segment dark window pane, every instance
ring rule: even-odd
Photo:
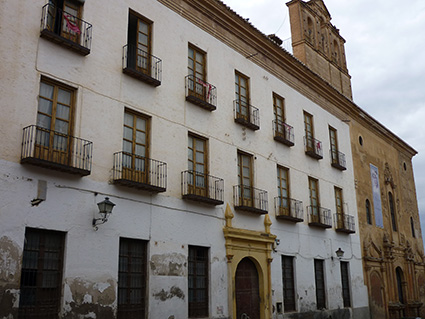
[[[207,317],[209,312],[208,309],[208,248],[192,246],[189,246],[189,252],[188,267],[189,271],[188,276],[189,300],[189,317]]]

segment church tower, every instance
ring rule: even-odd
[[[319,75],[336,89],[352,101],[351,78],[348,72],[344,47],[345,41],[339,33],[338,29],[330,23],[331,16],[322,0],[311,0],[307,2],[300,0],[293,0],[287,3],[289,10],[293,52],[294,56],[305,64],[313,71]]]

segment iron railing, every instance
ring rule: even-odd
[[[335,213],[334,216],[334,222],[336,229],[336,231],[350,233],[354,233],[355,231],[355,223],[354,216],[343,213]]]
[[[274,120],[273,122],[274,134],[274,139],[284,144],[289,146],[293,146],[294,144],[294,128],[291,126],[279,120]]]
[[[234,203],[235,209],[246,210],[244,211],[249,211],[261,214],[266,214],[268,211],[268,195],[267,191],[248,186],[242,185],[234,185],[233,190]]]
[[[296,222],[303,221],[304,214],[303,210],[302,201],[297,200],[286,197],[279,196],[274,198],[275,205],[276,218],[283,219],[291,220]]]
[[[93,143],[89,141],[66,134],[48,129],[35,125],[31,125],[23,128],[23,137],[21,153],[21,163],[28,163],[81,175],[89,175],[91,170],[92,162]]]
[[[243,101],[239,100],[234,100],[234,110],[235,122],[245,126],[253,130],[258,130],[260,127],[259,109]]]
[[[92,37],[92,25],[76,16],[65,11],[51,3],[49,3],[42,7],[41,30],[41,35],[55,42],[68,46],[84,55],[90,53]]]
[[[220,178],[209,175],[204,173],[198,172],[192,170],[188,170],[181,173],[182,179],[182,194],[183,198],[199,201],[216,205],[224,204],[224,180]]]
[[[322,142],[316,139],[311,136],[306,136],[304,137],[305,147],[305,153],[310,156],[317,159],[322,159],[323,155]]]
[[[122,151],[114,153],[113,177],[114,183],[129,186],[154,192],[162,192],[166,191],[167,177],[167,164],[163,162],[126,152]]]
[[[346,170],[346,163],[345,154],[333,148],[332,147],[330,151],[331,157],[331,164],[332,166],[341,170]]]
[[[209,83],[204,81],[204,80],[193,75],[189,75],[185,77],[186,100],[187,100],[204,108],[211,111],[215,110],[217,106],[216,97],[217,99],[216,87]]]
[[[161,84],[162,70],[162,63],[161,59],[152,55],[147,52],[140,49],[134,45],[128,44],[123,47],[123,71],[128,74],[134,77],[154,86],[158,86]]]
[[[309,225],[316,226],[324,228],[331,228],[332,226],[332,221],[331,210],[319,206],[315,206],[309,205],[311,206],[307,206],[307,210],[308,218]]]

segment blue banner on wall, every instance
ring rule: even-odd
[[[373,202],[375,219],[375,226],[383,228],[383,220],[382,207],[381,196],[380,191],[379,176],[378,168],[372,164],[370,164],[371,179],[372,185]]]

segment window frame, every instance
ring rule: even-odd
[[[320,216],[320,201],[319,184],[319,180],[315,178],[309,176],[308,178],[309,184],[309,200],[311,208],[311,211],[313,215]],[[317,196],[314,198],[313,196],[313,190],[315,190]],[[313,204],[313,199],[317,200],[316,201],[316,205]],[[314,188],[311,186],[315,186]],[[316,207],[316,209],[313,208]]]
[[[238,184],[240,188],[240,197],[244,206],[250,206],[254,199],[253,184],[254,186],[253,179],[253,155],[246,153],[242,151],[238,150],[237,152],[238,174]],[[249,176],[245,176],[243,172],[244,167],[248,167],[249,171]],[[245,166],[243,162],[244,157],[249,160],[249,166]],[[249,177],[249,185],[244,184],[244,179]],[[244,191],[248,188],[248,192]],[[249,196],[245,196],[245,195],[249,193]],[[245,202],[248,201],[248,203]]]
[[[65,241],[66,233],[57,231],[32,228],[26,228],[21,272],[19,310],[19,318],[23,319],[28,318],[33,318],[36,312],[44,318],[56,318],[60,310],[63,288],[64,261]],[[44,286],[52,283],[52,272],[55,277],[56,286]],[[32,246],[32,241],[30,237],[38,237],[38,241],[35,246]],[[53,237],[56,241],[56,247],[47,247],[52,244]],[[50,259],[57,254],[57,259]],[[30,296],[35,289],[33,298]],[[46,313],[48,308],[52,313]],[[51,264],[53,260],[57,261]],[[50,258],[46,257],[47,254]]]
[[[317,309],[326,309],[326,304],[327,300],[326,295],[325,274],[324,260],[320,259],[314,259],[314,265],[315,283],[316,297],[316,301]],[[321,292],[322,290],[323,294],[321,295],[320,291]]]
[[[273,92],[273,108],[275,120],[277,121],[277,125],[279,125],[279,122],[284,123],[286,123],[285,100],[284,98],[277,94],[278,93]],[[280,105],[277,103],[280,102]],[[280,113],[279,115],[279,111],[280,109]]]
[[[236,109],[237,117],[243,119],[249,123],[251,118],[250,105],[250,78],[235,69],[235,93]],[[245,80],[246,86],[244,87],[240,84],[242,79]],[[246,94],[244,95],[241,94],[241,88],[245,88]],[[246,114],[243,113],[246,111]],[[245,98],[245,102],[243,98]]]
[[[304,114],[303,119],[304,117],[304,130],[307,141],[307,144],[310,139],[314,139],[315,137],[314,130],[313,115],[305,111],[302,113]],[[308,147],[314,148],[313,146],[314,145]]]
[[[188,142],[187,146],[188,152],[188,179],[188,189],[189,193],[206,197],[208,196],[208,179],[209,169],[208,160],[209,156],[208,155],[209,151],[208,146],[208,139],[200,136],[196,134],[189,132],[188,137]],[[203,144],[203,151],[198,153],[203,153],[203,162],[201,163],[197,161],[197,152],[198,154],[197,145],[198,142]],[[203,172],[197,170],[198,163],[203,166]],[[192,152],[192,159],[190,159],[189,153]],[[192,139],[192,145],[189,144]],[[192,169],[189,168],[192,164]],[[200,183],[197,182],[200,181]]]
[[[209,262],[210,256],[210,248],[208,247],[189,245],[188,248],[188,318],[203,318],[209,316],[209,298],[210,294],[209,292],[210,286],[209,282],[210,280],[209,276],[210,276]],[[195,290],[195,295],[197,291],[204,291],[204,301],[189,301],[192,297],[191,291]],[[198,275],[196,271],[198,270],[196,266],[192,268],[194,271],[191,275],[191,265],[194,263],[202,263],[204,274]],[[196,285],[200,276],[204,281],[204,287],[198,288]],[[191,278],[193,279],[192,282],[195,287],[191,287]],[[194,252],[196,256],[192,256]]]
[[[294,264],[296,259],[292,256],[281,255],[282,275],[282,282],[283,294],[284,312],[292,312],[296,311],[296,296],[295,273]],[[289,271],[290,278],[286,278],[285,274],[289,274],[285,270]]]
[[[188,75],[191,75],[205,82],[207,81],[207,53],[194,45],[190,43],[188,45]],[[201,77],[198,76],[199,72],[197,72],[197,54],[201,55],[203,59],[202,63],[200,63],[202,68],[202,72]],[[190,68],[189,60],[193,60],[194,69]],[[193,58],[190,57],[190,50],[194,51],[193,52]]]
[[[329,133],[330,145],[331,157],[332,163],[337,164],[339,164],[339,159],[338,155],[339,151],[338,143],[337,130],[334,128],[330,126],[329,127]]]
[[[148,258],[148,241],[144,240],[121,237],[119,239],[118,272],[117,295],[117,319],[133,318],[134,312],[146,319],[146,315],[148,306],[147,298],[148,280],[147,270]],[[131,296],[136,289],[140,290],[141,294],[139,303],[135,303]],[[141,275],[140,286],[135,286],[131,278],[136,278]],[[135,246],[141,245],[141,256],[135,256]],[[127,259],[127,271],[122,271],[124,265],[122,261],[124,257]],[[124,254],[123,244],[127,244],[127,254]],[[134,259],[139,259],[141,263],[132,263]],[[123,289],[127,292],[127,296],[123,296]],[[122,298],[126,299],[127,303],[122,303]],[[140,269],[136,269],[138,265],[140,265]],[[132,265],[136,265],[133,270]],[[121,274],[125,274],[125,276],[121,276]],[[125,283],[124,277],[127,279]]]
[[[343,189],[335,186],[334,189],[335,199],[335,203],[336,213],[339,215],[343,215],[345,214],[344,210],[343,193]]]
[[[350,289],[349,262],[345,261],[340,261],[341,282],[342,291],[343,305],[345,307],[351,307],[351,293]]]
[[[287,215],[289,215],[290,211],[290,184],[289,169],[280,165],[277,165],[277,184],[279,205],[279,209],[281,209],[286,210]],[[286,196],[282,196],[282,191],[285,190],[286,194]],[[286,188],[282,186],[282,182],[286,183]]]
[[[127,42],[129,53],[130,58],[131,56],[131,64],[134,64],[135,70],[144,74],[151,76],[152,72],[152,60],[153,26],[153,21],[145,17],[133,10],[129,9],[127,32]],[[140,23],[144,23],[147,27],[147,33],[143,33],[147,38],[147,42],[145,46],[142,42],[142,47],[147,49],[139,48],[139,39]],[[141,61],[146,59],[146,68],[139,65],[139,55],[141,60]],[[144,54],[138,54],[140,49]]]

